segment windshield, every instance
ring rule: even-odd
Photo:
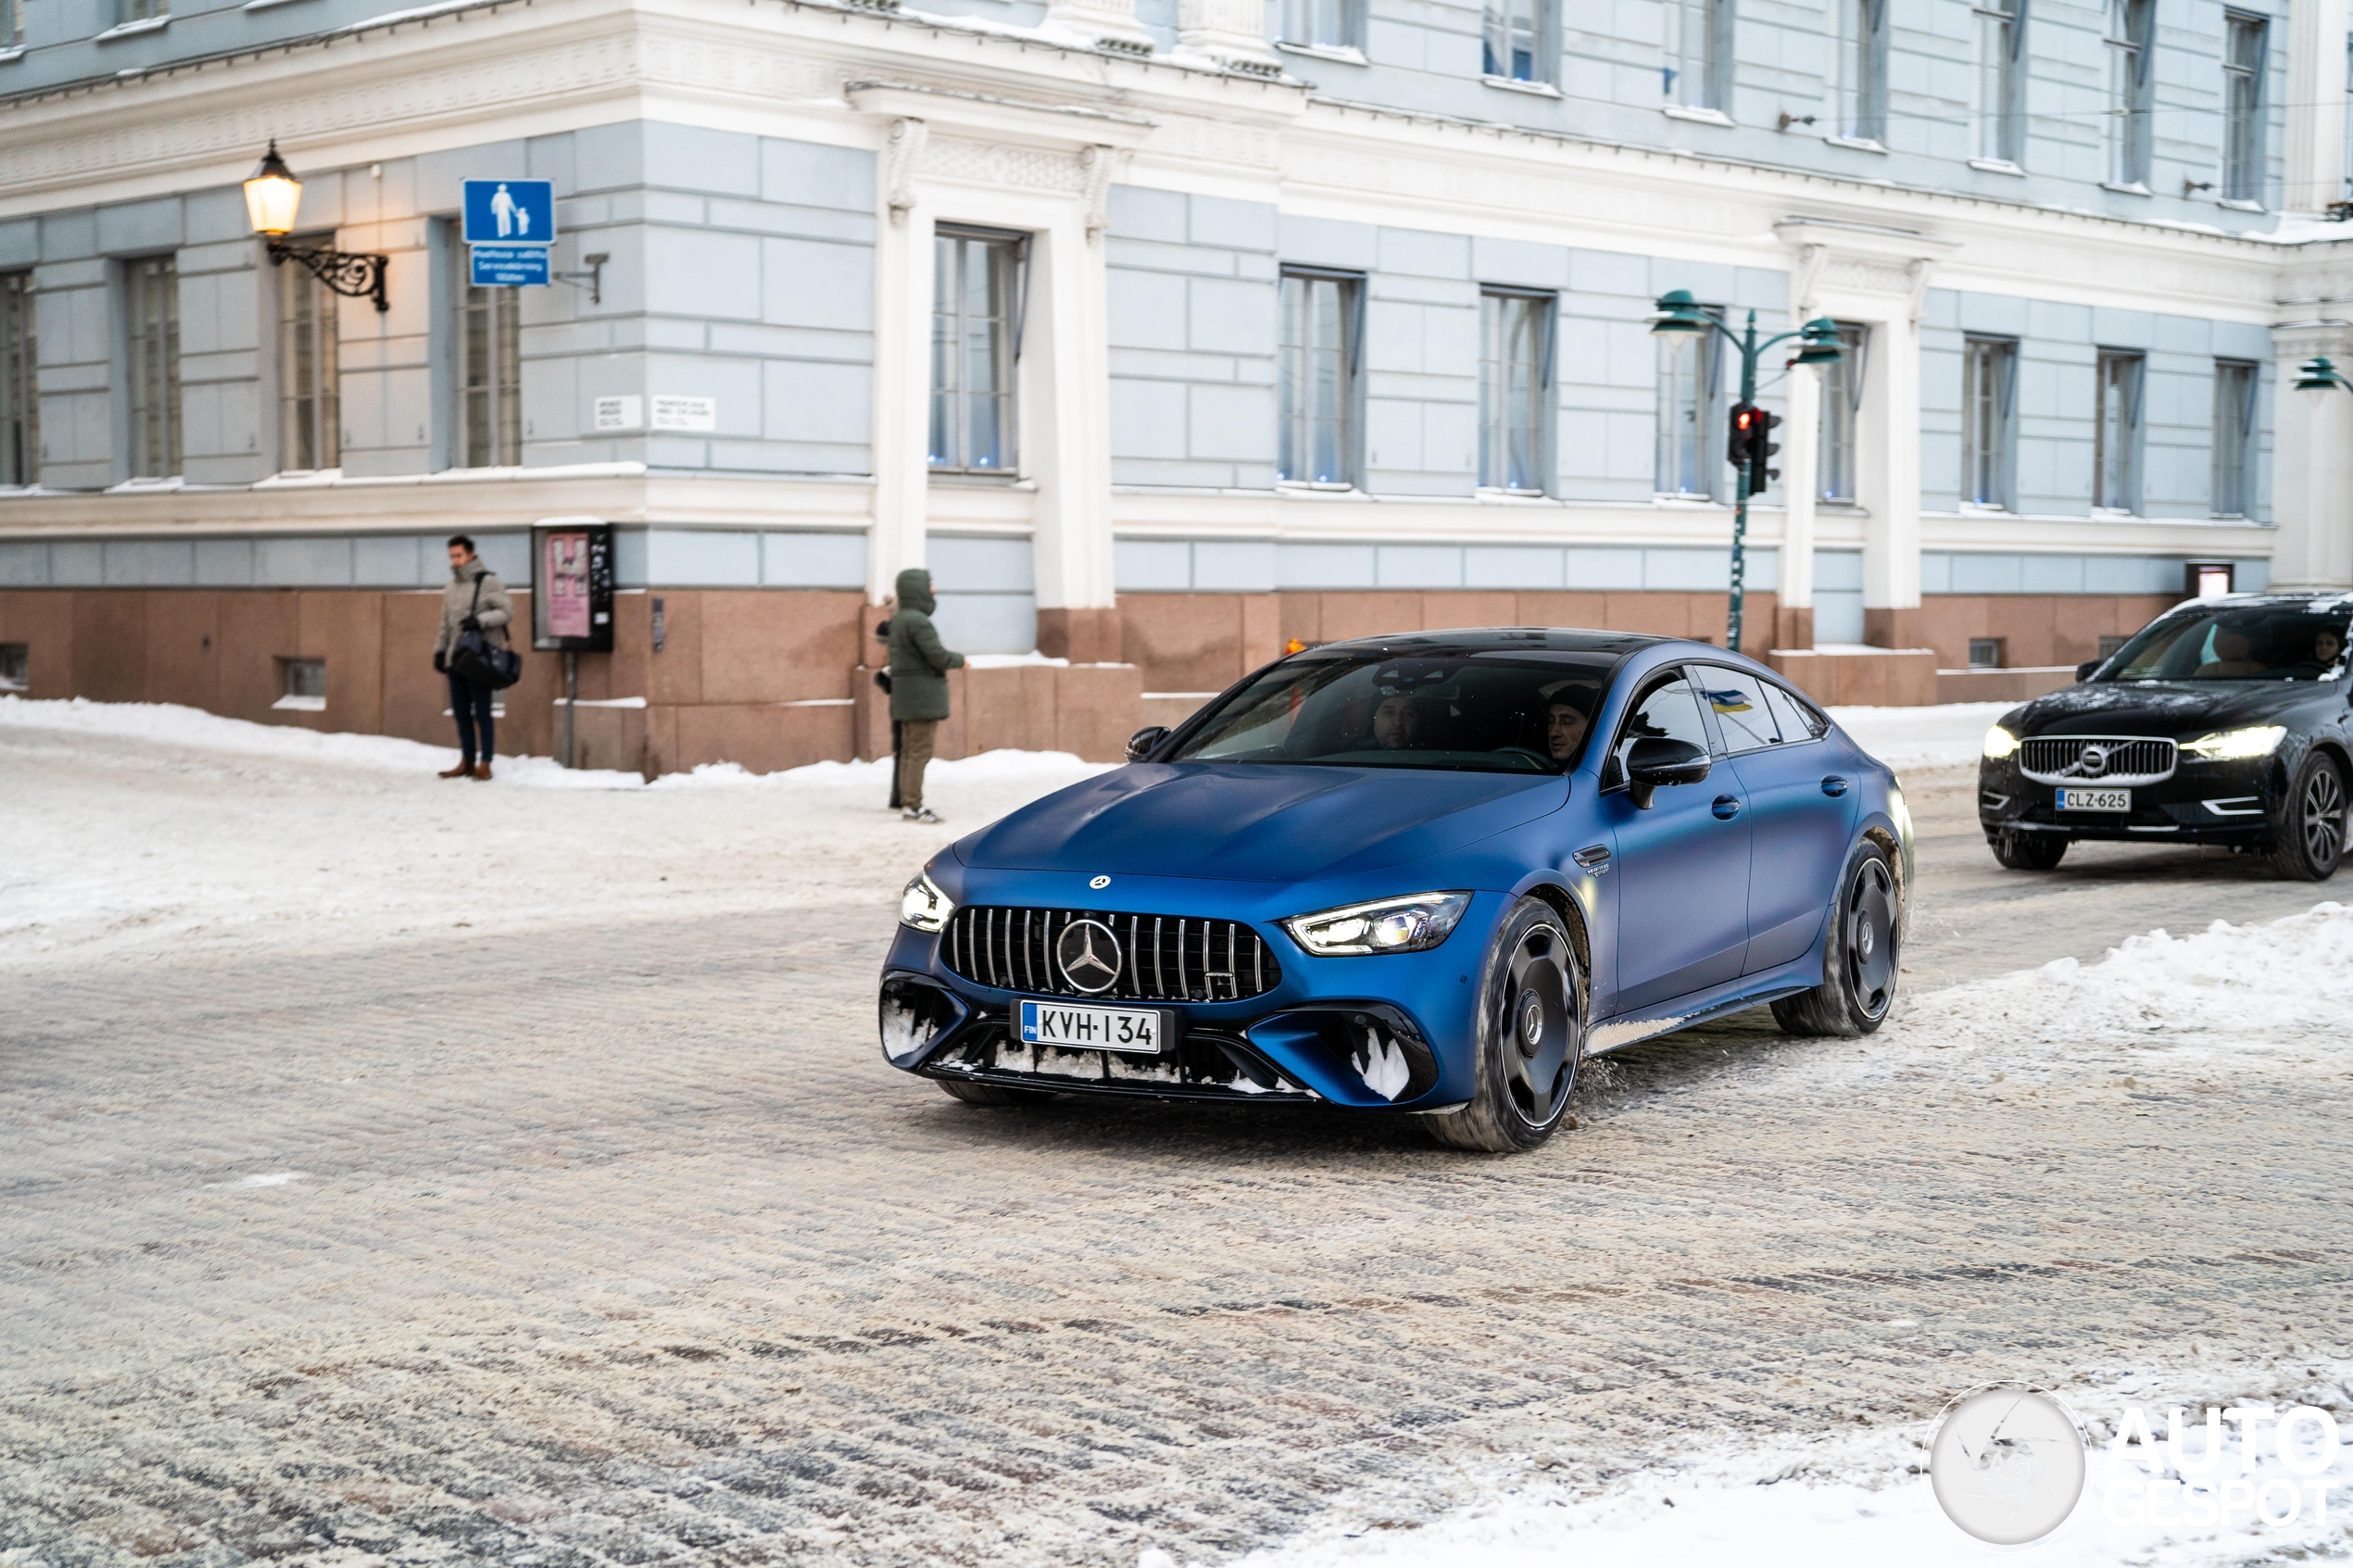
[[[1378,658],[1346,654],[1290,659],[1265,671],[1223,704],[1177,750],[1171,760],[1555,773],[1575,764],[1617,654],[1471,653],[1430,658]]]
[[[2318,680],[2343,673],[2349,612],[2347,601],[2203,607],[2159,620],[2133,638],[2093,678],[2104,682],[2140,681]]]

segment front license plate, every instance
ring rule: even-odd
[[[2059,788],[2057,792],[2056,809],[2062,811],[2091,811],[2115,813],[2129,813],[2131,809],[2131,793],[2130,789]]]
[[[1158,1010],[1135,1010],[1071,1005],[1056,1002],[1024,1000],[1019,1003],[1019,1035],[1023,1043],[1082,1049],[1101,1049],[1140,1054],[1159,1054],[1164,1048],[1165,1015]]]

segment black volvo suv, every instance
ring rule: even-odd
[[[2318,881],[2332,875],[2344,851],[2353,756],[2353,681],[2347,678],[2347,646],[2353,594],[2245,594],[2190,601],[2158,618],[2112,656],[2080,667],[2078,684],[2015,709],[1986,734],[1981,766],[1980,820],[1999,863],[2018,870],[2051,870],[2075,839],[2215,843],[2267,856],[2284,877]]]

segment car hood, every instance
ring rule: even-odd
[[[1406,864],[1476,841],[1554,810],[1567,799],[1568,781],[1554,776],[1297,766],[1176,763],[1130,765],[1043,797],[957,844],[957,858],[974,868],[1168,876],[1265,883],[1306,881]]]
[[[2002,725],[2022,738],[2045,734],[2142,734],[2187,739],[2219,729],[2266,721],[2331,688],[2310,682],[2259,682],[2136,683],[2084,683],[2042,696],[2005,716]]]

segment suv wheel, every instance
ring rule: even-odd
[[[1988,834],[1988,839],[1997,862],[2005,868],[2014,870],[2045,872],[2057,868],[2066,853],[2070,840],[2060,834],[2002,830]]]
[[[2271,857],[2274,868],[2284,879],[2317,882],[2331,878],[2344,853],[2347,840],[2347,790],[2338,766],[2327,754],[2316,752],[2307,758],[2296,771]]]

